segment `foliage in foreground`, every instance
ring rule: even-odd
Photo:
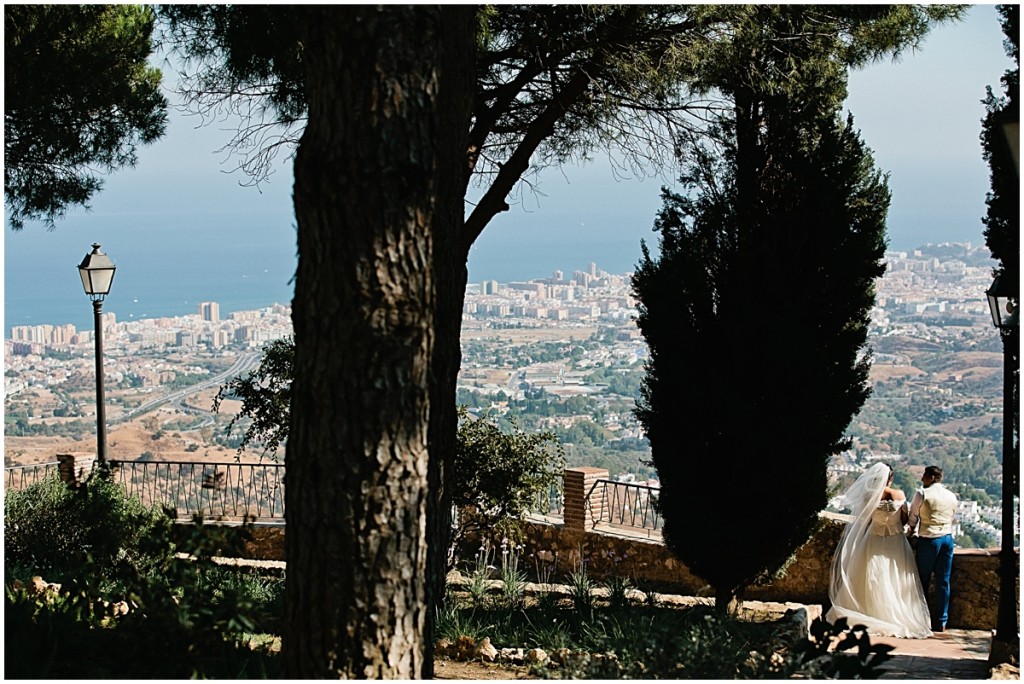
[[[12,678],[179,678],[192,677],[245,678],[275,676],[280,668],[270,652],[249,648],[249,634],[274,626],[268,618],[279,614],[284,581],[241,575],[214,565],[212,555],[236,555],[248,529],[204,526],[198,517],[191,526],[176,526],[170,513],[147,512],[114,483],[94,476],[80,488],[71,490],[58,481],[44,481],[5,500],[5,533],[18,539],[17,554],[5,556],[5,676]],[[55,538],[43,530],[60,527],[56,542],[67,555],[44,554],[45,540]],[[102,521],[105,534],[99,534],[94,521]],[[144,659],[124,654],[145,654]]]
[[[1014,61],[1015,67],[1006,71],[1001,79],[1003,93],[998,96],[990,85],[984,100],[986,113],[982,121],[982,135],[983,157],[989,164],[991,188],[986,198],[987,212],[983,219],[986,244],[999,264],[995,271],[995,275],[1003,275],[1007,282],[1015,284],[1018,297],[1020,278],[1020,190],[1019,171],[1014,160],[1011,146],[1007,144],[1003,124],[1019,121],[1020,112],[1019,93],[1019,4],[1005,4],[997,7],[1005,39],[1003,45],[1008,57]]]
[[[41,5],[5,5],[5,118],[4,133],[5,203],[9,225],[15,229],[23,228],[25,221],[41,220],[51,229],[70,207],[83,206],[102,188],[104,175],[136,164],[138,146],[151,143],[165,133],[167,101],[160,89],[161,72],[146,63],[153,49],[154,10],[140,5],[59,4]]]
[[[573,604],[548,601],[513,609],[497,601],[488,606],[454,604],[449,597],[449,606],[439,613],[438,636],[456,644],[462,636],[478,642],[487,636],[496,648],[543,649],[551,658],[532,666],[532,674],[544,678],[573,679],[681,679],[876,678],[892,647],[872,643],[863,629],[816,621],[812,626],[812,639],[785,641],[779,623],[747,623],[703,605],[686,609],[654,605],[599,605],[582,612]],[[839,640],[834,652],[826,651],[832,640]]]
[[[466,568],[468,581],[457,595],[451,586],[437,618],[438,653],[458,658],[474,656],[474,646],[486,637],[496,649],[542,649],[547,656],[533,663],[531,673],[541,678],[576,679],[641,679],[878,678],[880,665],[889,659],[890,646],[871,643],[864,627],[850,627],[844,619],[831,625],[819,618],[811,625],[810,638],[797,638],[791,622],[748,622],[705,605],[682,607],[663,604],[657,594],[647,590],[643,604],[630,599],[629,590],[642,585],[636,577],[614,572],[600,581],[591,576],[581,555],[567,575],[556,577],[552,558],[538,559],[533,578],[539,591],[531,597],[525,595],[527,573],[518,547],[502,545],[500,562],[486,543]],[[563,587],[556,591],[556,579]]]
[[[125,497],[123,488],[106,478],[91,478],[87,484],[77,488],[68,487],[54,474],[22,491],[7,492],[4,503],[4,558],[6,567],[23,566],[45,576],[79,567],[89,558],[98,571],[108,569],[121,560],[138,560],[140,541],[156,524],[157,517],[137,500]]]

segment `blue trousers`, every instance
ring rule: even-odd
[[[939,614],[934,622],[944,627],[948,619],[950,588],[950,581],[952,566],[954,544],[952,534],[936,538],[919,537],[916,552],[916,560],[925,595],[928,595],[932,575],[935,574],[936,586],[937,607]]]

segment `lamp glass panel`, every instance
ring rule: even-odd
[[[92,294],[91,287],[91,282],[90,273],[87,269],[79,267],[79,271],[82,282],[83,288],[86,294]]]
[[[94,269],[90,270],[92,287],[91,294],[108,294],[111,286],[114,273],[114,268],[102,268],[100,269]]]
[[[987,295],[988,302],[993,323],[996,328],[1001,328],[1001,298],[990,291]]]

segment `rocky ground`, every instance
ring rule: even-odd
[[[528,667],[476,661],[461,662],[447,659],[435,659],[435,679],[448,680],[498,680],[537,679],[529,673]]]

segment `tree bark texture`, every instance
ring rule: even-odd
[[[423,6],[309,6],[303,46],[310,117],[296,154],[294,198],[298,228],[298,257],[293,314],[296,348],[286,490],[288,575],[283,646],[286,677],[293,678],[416,678],[424,671],[427,600],[427,499],[429,387],[436,299],[433,227],[438,196],[439,152],[439,100],[442,8]]]
[[[442,70],[440,96],[444,104],[441,112],[440,143],[440,162],[443,168],[452,170],[439,175],[438,198],[435,215],[434,246],[437,305],[435,312],[435,342],[431,367],[428,480],[429,484],[427,582],[428,613],[425,633],[426,653],[422,678],[433,678],[434,616],[444,600],[447,571],[447,556],[451,535],[451,483],[454,478],[454,456],[457,430],[456,383],[461,363],[461,332],[462,310],[468,276],[467,266],[468,252],[461,238],[465,223],[464,198],[472,172],[466,157],[476,82],[475,63],[476,5],[449,5],[444,8]]]

